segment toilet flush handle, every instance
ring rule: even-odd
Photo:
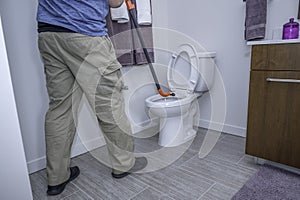
[[[192,84],[196,84],[196,81],[195,80],[191,80],[190,81]]]

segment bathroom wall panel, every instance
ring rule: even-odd
[[[1,15],[0,18],[0,93],[2,98],[0,100],[0,119],[1,123],[0,128],[0,158],[1,162],[0,169],[0,199],[6,200],[13,200],[18,199],[31,200],[32,198],[30,183],[26,164],[24,148],[21,133],[17,111],[14,93],[12,85],[11,76],[7,56],[1,21]]]

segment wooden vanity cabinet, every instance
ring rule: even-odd
[[[252,50],[250,80],[248,111],[247,138],[246,141],[246,153],[250,155],[288,165],[293,167],[300,168],[300,43],[295,43],[291,44],[283,44],[253,45]]]

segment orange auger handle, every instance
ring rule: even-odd
[[[130,10],[135,9],[135,5],[130,1],[132,0],[126,0],[126,5],[128,10]]]
[[[166,97],[170,96],[170,92],[169,91],[165,93],[164,93],[162,89],[160,88],[158,91],[158,92],[161,96]]]

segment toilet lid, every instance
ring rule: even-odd
[[[189,91],[190,92],[194,92],[195,88],[197,85],[199,77],[198,68],[198,58],[196,50],[192,45],[188,44],[182,44],[184,45],[180,45],[176,53],[172,55],[172,57],[169,63],[167,76],[168,80],[169,88],[176,93],[176,90],[180,91],[185,90]]]

